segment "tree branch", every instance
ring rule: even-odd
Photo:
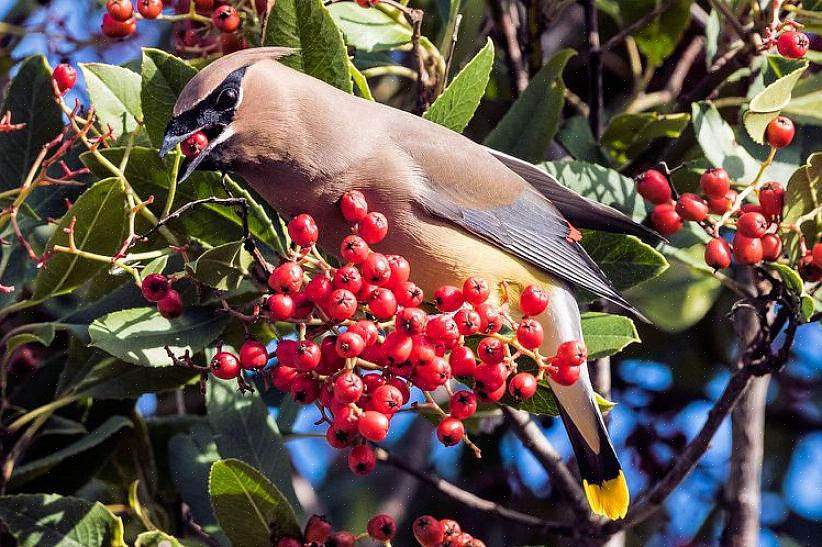
[[[510,15],[502,5],[502,0],[490,0],[491,11],[495,26],[503,39],[509,63],[509,69],[511,80],[513,93],[515,97],[520,95],[526,88],[529,80],[527,68],[525,66],[522,52],[517,35],[517,31]]]
[[[586,34],[588,47],[589,89],[588,101],[590,112],[588,120],[593,134],[597,142],[600,140],[602,129],[602,114],[604,110],[602,52],[600,45],[597,10],[595,0],[583,0]]]
[[[639,30],[652,21],[656,17],[667,10],[674,2],[674,0],[668,0],[661,4],[655,9],[633,22],[611,38],[601,47],[604,52],[614,48],[630,35]]]

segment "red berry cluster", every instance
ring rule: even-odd
[[[348,531],[335,531],[325,516],[315,515],[310,517],[305,527],[302,537],[286,536],[279,539],[276,547],[353,547],[360,538],[369,537],[377,541],[388,542],[396,536],[397,526],[395,520],[389,515],[381,514],[374,517],[368,521],[366,532],[358,536]]]
[[[548,306],[548,294],[538,287],[528,286],[520,293],[519,306],[524,318],[516,323],[502,307],[489,302],[492,287],[482,277],[469,277],[461,287],[446,285],[434,291],[433,300],[440,313],[430,314],[422,309],[424,294],[410,279],[410,265],[403,256],[378,253],[370,248],[387,237],[389,222],[380,212],[370,211],[363,193],[351,190],[340,201],[341,214],[352,226],[351,234],[343,238],[339,251],[345,262],[337,268],[331,267],[314,248],[320,232],[312,216],[301,214],[288,223],[288,233],[294,245],[288,258],[270,272],[267,283],[271,292],[263,306],[270,321],[287,321],[297,326],[298,339],[279,339],[276,350],[277,364],[264,372],[267,383],[288,394],[298,403],[318,405],[328,426],[326,437],[330,446],[341,449],[354,445],[349,456],[349,467],[355,474],[368,474],[375,468],[376,457],[368,442],[379,443],[387,437],[392,417],[409,403],[412,386],[424,392],[428,406],[440,416],[436,436],[448,447],[467,439],[463,421],[476,411],[478,402],[498,402],[506,393],[518,400],[532,398],[546,373],[556,382],[568,386],[576,381],[588,353],[582,343],[573,340],[560,345],[555,356],[548,358],[538,354],[543,341],[543,326],[532,317],[542,314]],[[211,362],[211,373],[220,379],[238,378],[242,370],[265,368],[269,356],[263,343],[251,339],[243,345],[238,356],[222,351]],[[448,411],[442,409],[429,393],[443,387],[450,399]],[[537,365],[529,371],[517,370],[519,357],[531,358]],[[453,391],[450,381],[457,378],[473,388]],[[471,338],[478,341],[475,351],[465,343]]]
[[[424,515],[415,519],[412,527],[413,535],[421,547],[485,547],[485,542],[475,538],[468,533],[462,531],[460,524],[456,521],[451,519],[437,519],[429,515]]]
[[[162,316],[168,319],[173,319],[181,315],[183,308],[183,302],[179,292],[171,288],[171,284],[168,278],[161,274],[150,274],[143,278],[141,286],[142,294],[149,302],[156,303],[158,311]]]

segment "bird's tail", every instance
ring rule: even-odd
[[[561,415],[575,454],[582,479],[585,493],[592,511],[597,514],[613,519],[623,518],[627,512],[630,499],[627,483],[611,442],[603,423],[598,419],[599,453],[595,452],[585,440],[580,431],[565,411],[561,411]]]

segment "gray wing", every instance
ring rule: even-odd
[[[552,176],[529,163],[487,147],[488,152],[510,169],[528,182],[540,193],[549,199],[570,222],[576,227],[615,233],[634,235],[653,244],[666,241],[660,234],[635,222],[628,216],[613,208],[581,196],[561,184]]]

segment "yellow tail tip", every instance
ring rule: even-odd
[[[590,506],[593,513],[607,517],[614,520],[624,518],[628,509],[630,497],[626,482],[622,470],[617,477],[606,481],[601,484],[590,484],[586,481],[583,481],[583,486]]]

